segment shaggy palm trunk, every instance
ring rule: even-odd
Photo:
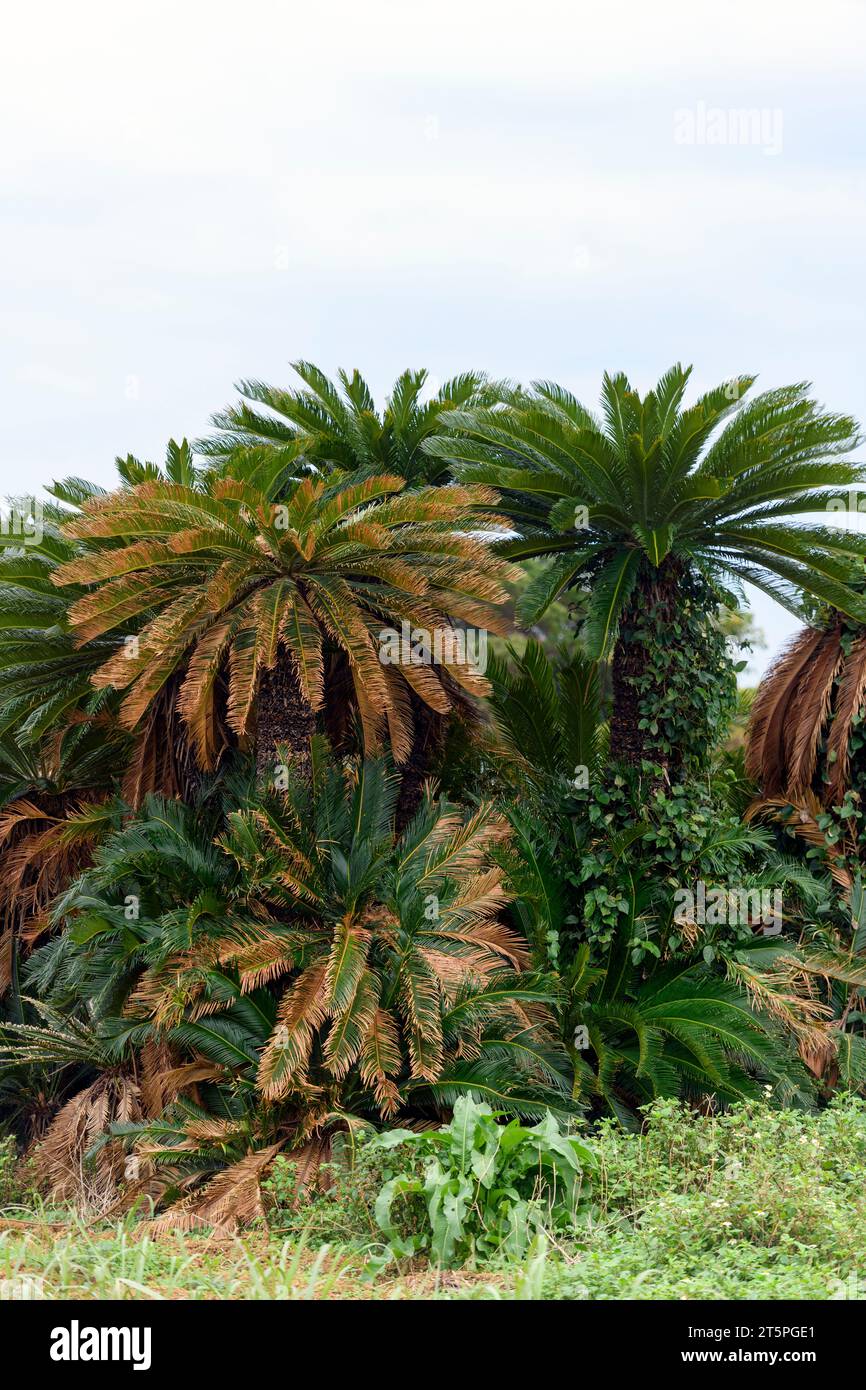
[[[646,642],[637,639],[637,617],[649,609],[655,609],[660,620],[662,634],[675,620],[679,604],[679,588],[682,571],[678,562],[667,560],[657,569],[642,568],[628,607],[623,614],[612,663],[612,709],[610,725],[610,755],[612,761],[639,766],[643,759],[657,762],[668,772],[670,760],[649,746],[653,741],[648,730],[640,727],[642,703],[650,696],[665,693],[644,688],[650,667],[651,651]],[[671,630],[670,641],[675,640]]]
[[[395,816],[398,834],[408,825],[420,806],[425,781],[430,777],[434,764],[444,745],[449,722],[446,717],[432,710],[412,694],[414,729],[412,749],[406,762],[401,769],[401,781]]]
[[[259,777],[273,782],[286,762],[308,781],[312,775],[310,741],[316,730],[316,718],[301,690],[293,658],[282,653],[276,665],[263,673],[258,685],[256,701],[256,767]]]

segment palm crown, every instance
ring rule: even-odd
[[[456,433],[427,440],[424,449],[449,462],[464,481],[494,484],[502,495],[501,506],[521,535],[502,548],[509,557],[550,556],[552,563],[524,592],[517,612],[526,625],[535,622],[562,591],[592,583],[583,634],[590,657],[607,656],[615,646],[619,624],[641,576],[671,572],[679,565],[699,571],[718,585],[747,580],[800,615],[800,594],[809,594],[863,620],[866,616],[866,600],[849,587],[854,562],[866,555],[866,538],[835,527],[794,522],[790,519],[823,510],[863,477],[862,467],[841,458],[859,442],[853,419],[821,412],[801,384],[766,392],[744,403],[754,378],[743,376],[709,391],[685,409],[682,402],[691,370],[676,365],[642,399],[623,374],[603,379],[601,421],[561,387],[542,382],[522,405],[454,412],[447,418]]]
[[[108,496],[102,488],[72,476],[45,488],[55,500],[42,505],[42,534],[25,548],[6,548],[0,556],[0,742],[6,747],[12,730],[22,760],[50,769],[75,749],[78,761],[87,745],[87,756],[81,771],[81,784],[91,789],[110,787],[119,767],[129,764],[129,735],[111,721],[117,702],[115,691],[94,688],[92,677],[116,650],[120,639],[134,635],[141,623],[123,621],[103,637],[77,643],[68,621],[69,608],[87,593],[87,584],[66,583],[60,593],[53,582],[58,568],[93,551],[93,542],[83,543],[65,534],[64,528],[74,513],[89,505],[97,505]],[[149,785],[174,796],[190,789],[177,774],[184,752],[172,735],[170,711],[163,710],[161,718],[138,732],[134,758],[124,788],[127,799],[137,803],[144,764],[152,775]],[[119,502],[143,482],[160,480],[203,490],[208,484],[207,473],[196,468],[188,443],[169,441],[164,467],[129,456],[116,459]],[[0,767],[0,796],[5,777]]]
[[[458,408],[494,404],[507,388],[489,382],[483,374],[468,372],[451,379],[425,399],[425,388],[429,386],[427,370],[405,371],[398,377],[380,415],[368,384],[358,372],[339,372],[337,385],[312,363],[299,361],[292,364],[304,386],[293,390],[274,387],[258,381],[241,381],[237,388],[246,399],[213,417],[219,433],[198,443],[198,448],[233,473],[241,462],[246,469],[279,464],[289,475],[304,467],[396,473],[414,484],[439,481],[448,470],[446,462],[422,451],[423,441],[440,428],[443,415]]]
[[[364,730],[372,747],[386,729],[399,762],[411,747],[410,691],[433,708],[446,713],[460,693],[483,694],[486,684],[452,639],[443,644],[440,664],[383,665],[377,642],[383,627],[400,629],[402,623],[453,639],[452,621],[501,631],[507,626],[501,612],[509,566],[492,554],[487,539],[502,534],[500,518],[486,510],[497,498],[488,488],[451,486],[403,492],[404,480],[396,475],[307,477],[284,483],[279,463],[272,461],[269,481],[210,476],[207,490],[159,479],[89,501],[64,529],[85,551],[52,572],[52,583],[89,586],[68,613],[79,644],[104,643],[107,636],[136,624],[135,638],[123,640],[92,675],[94,685],[126,690],[119,714],[123,726],[137,728],[165,687],[182,673],[177,702],[203,767],[212,767],[220,750],[220,681],[228,668],[227,723],[237,735],[246,735],[256,714],[256,750],[261,768],[270,764],[277,742],[285,740],[299,756],[312,731],[311,715],[324,703],[324,651],[337,650],[347,661]],[[474,510],[471,536],[456,530],[469,510]]]

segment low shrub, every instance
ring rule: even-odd
[[[350,1135],[339,1134],[333,1139],[331,1161],[321,1164],[313,1182],[305,1187],[299,1200],[297,1164],[288,1156],[279,1156],[272,1166],[270,1176],[263,1185],[268,1201],[268,1225],[278,1235],[302,1233],[311,1246],[325,1243],[355,1246],[381,1243],[382,1236],[374,1215],[375,1202],[382,1187],[400,1171],[401,1160],[393,1150],[377,1144],[375,1130],[369,1128]],[[418,1174],[422,1171],[420,1156],[416,1165]]]
[[[599,1164],[596,1205],[584,1234],[558,1249],[556,1259],[545,1262],[544,1297],[572,1299],[687,1298],[866,1298],[866,1260],[860,1235],[866,1216],[866,1103],[850,1096],[839,1096],[822,1112],[780,1111],[758,1103],[743,1104],[717,1116],[698,1116],[681,1102],[663,1100],[645,1108],[643,1133],[629,1134],[610,1121],[601,1125],[593,1141]]]
[[[503,1124],[491,1108],[467,1095],[458,1098],[450,1124],[418,1132],[398,1128],[375,1135],[371,1131],[344,1142],[331,1163],[321,1166],[316,1188],[299,1204],[295,1166],[289,1158],[277,1158],[265,1187],[270,1199],[269,1225],[277,1232],[302,1231],[310,1243],[366,1244],[371,1273],[396,1260],[426,1255],[432,1265],[448,1268],[488,1261],[496,1254],[521,1259],[538,1230],[570,1230],[579,1211],[585,1210],[588,1191],[586,1176],[596,1163],[590,1147],[578,1137],[563,1133],[551,1113],[531,1128],[515,1120]]]
[[[15,1208],[32,1206],[37,1197],[37,1187],[31,1164],[19,1157],[15,1140],[12,1136],[0,1138],[0,1212]]]

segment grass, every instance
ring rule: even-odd
[[[255,1229],[235,1238],[206,1233],[152,1238],[144,1221],[131,1215],[118,1223],[89,1223],[69,1211],[53,1210],[31,1196],[16,1194],[10,1181],[0,1182],[0,1280],[41,1280],[44,1297],[98,1299],[829,1299],[866,1297],[866,1260],[861,1236],[866,1218],[866,1108],[862,1101],[842,1098],[817,1114],[777,1111],[758,1105],[737,1107],[721,1117],[697,1117],[671,1101],[653,1106],[642,1135],[627,1134],[611,1123],[600,1126],[592,1140],[599,1162],[595,1196],[580,1225],[565,1238],[542,1237],[519,1265],[496,1259],[482,1267],[440,1273],[420,1262],[392,1264],[373,1276],[366,1268],[376,1237],[367,1204],[376,1182],[351,1180],[346,1194],[320,1195],[295,1215],[277,1207],[269,1230]]]
[[[9,1281],[8,1290],[26,1280],[49,1299],[219,1299],[277,1300],[447,1297],[489,1286],[488,1296],[499,1297],[499,1284],[507,1291],[515,1283],[504,1272],[446,1273],[419,1269],[370,1281],[364,1276],[365,1253],[323,1246],[309,1249],[303,1239],[277,1240],[261,1230],[233,1238],[178,1233],[153,1240],[134,1219],[95,1228],[69,1212],[60,1223],[34,1213],[25,1221],[0,1217],[0,1279]]]

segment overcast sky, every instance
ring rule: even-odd
[[[863,324],[866,229],[866,5],[863,0],[592,3],[381,0],[111,3],[54,1],[7,11],[0,71],[0,334],[2,409],[1,491],[34,490],[42,480],[74,473],[108,483],[116,453],[161,458],[167,438],[200,435],[241,376],[288,383],[292,358],[362,370],[380,396],[403,367],[425,365],[439,381],[469,366],[517,379],[556,378],[594,405],[602,371],[623,369],[644,389],[675,359],[694,363],[697,386],[756,370],[764,387],[809,378],[823,403],[866,419]],[[796,624],[767,599],[755,608],[769,643],[758,670]]]

